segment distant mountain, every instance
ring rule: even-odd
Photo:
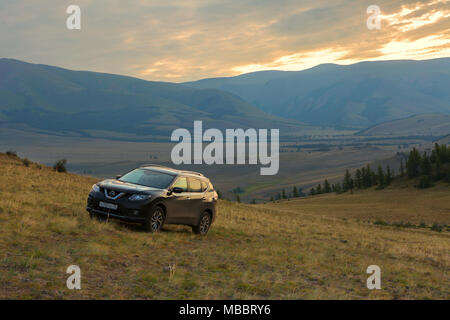
[[[323,64],[307,70],[293,72],[265,71],[241,75],[236,77],[205,79],[185,84],[198,89],[213,88],[227,91],[238,95],[250,103],[271,114],[314,124],[357,127],[362,128],[386,121],[410,116],[415,114],[439,112],[450,114],[450,57],[432,60],[416,61],[408,60],[363,62],[346,66],[331,64]]]
[[[450,134],[450,115],[435,113],[428,114],[422,114],[409,117],[402,119],[385,122],[368,128],[357,133],[358,135],[371,136],[434,136],[438,137]]]
[[[204,120],[204,127],[227,128],[280,128],[285,133],[296,130],[303,125],[297,121],[283,119],[270,115],[251,105],[236,95],[216,89],[196,89],[179,84],[146,81],[134,78],[116,75],[81,71],[73,71],[50,66],[32,64],[10,59],[0,59],[0,126],[18,126],[58,132],[77,132],[88,135],[108,136],[110,132],[121,133],[128,136],[138,135],[167,137],[174,128],[183,127],[191,128],[194,120]]]

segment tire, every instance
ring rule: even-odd
[[[199,234],[203,236],[206,236],[210,228],[211,224],[211,216],[208,212],[204,211],[200,217],[199,222],[197,226],[193,226],[192,229],[195,234]]]
[[[162,228],[164,224],[165,218],[165,213],[163,208],[159,206],[158,206],[154,208],[153,209],[151,213],[147,218],[145,224],[144,222],[144,227],[146,231],[154,233],[155,232],[159,232]]]

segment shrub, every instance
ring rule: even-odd
[[[29,167],[31,163],[31,161],[29,159],[25,158],[21,160],[23,161],[22,162],[24,166]]]
[[[14,157],[18,157],[16,152],[12,150],[8,150],[6,153],[7,156]]]
[[[54,164],[53,169],[58,172],[63,172],[61,173],[67,172],[66,166],[67,162],[66,158],[61,160],[59,160]]]
[[[374,223],[374,224],[379,225],[385,226],[389,225],[388,223],[382,220],[376,220]]]
[[[431,228],[432,231],[442,232],[443,227],[441,227],[443,226],[436,223],[434,223]]]
[[[429,176],[428,176],[425,175],[420,177],[418,186],[417,187],[421,189],[429,188],[429,187],[433,186],[433,185]]]

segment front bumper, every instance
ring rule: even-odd
[[[143,223],[145,222],[145,218],[141,217],[125,216],[115,213],[113,213],[106,211],[95,209],[88,207],[86,207],[86,209],[89,213],[94,214],[100,215],[106,218],[111,218],[120,220],[125,222],[134,223]]]
[[[90,213],[121,220],[127,222],[137,223],[141,223],[145,222],[146,218],[146,213],[149,209],[150,201],[146,202],[139,201],[135,202],[131,202],[125,198],[115,200],[107,199],[103,192],[91,192],[88,197],[86,206],[86,210]],[[104,202],[114,204],[118,206],[116,210],[105,208],[100,206],[100,202]]]

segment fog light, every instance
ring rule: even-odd
[[[139,214],[139,210],[134,210],[133,213],[133,215],[137,216]]]

